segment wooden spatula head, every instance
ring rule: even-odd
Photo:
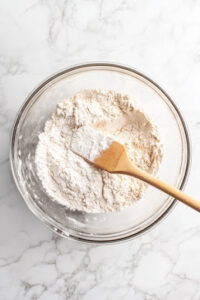
[[[123,157],[123,161],[126,156],[126,152],[125,149],[123,145],[115,141],[110,144],[111,145],[107,149],[101,152],[99,157],[95,159],[92,163],[98,167],[103,169],[109,172],[114,172],[118,171],[122,159]]]

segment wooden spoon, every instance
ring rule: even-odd
[[[137,167],[131,163],[127,155],[126,150],[124,146],[118,142],[110,138],[106,138],[105,136],[93,129],[84,127],[80,127],[74,135],[72,139],[71,146],[72,151],[81,156],[86,160],[94,165],[111,173],[117,173],[126,174],[137,178],[159,189],[173,197],[200,212],[200,201],[197,200],[187,195],[178,189],[162,181],[142,170]],[[96,157],[94,157],[93,152],[94,148],[97,154],[97,147],[101,150]]]

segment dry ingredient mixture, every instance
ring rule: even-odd
[[[111,144],[111,143],[115,141],[112,137],[105,135],[101,132],[89,126],[82,126],[77,129],[73,135],[71,140],[71,144],[70,147],[73,152],[78,154],[80,156],[90,161],[91,162],[93,161],[100,156],[101,152],[107,149],[108,149]]]
[[[55,112],[50,119],[46,122],[44,132],[39,135],[39,140],[36,151],[35,161],[38,175],[46,192],[52,200],[64,205],[73,210],[77,210],[94,213],[116,211],[121,210],[131,205],[140,198],[148,185],[128,175],[112,174],[97,168],[88,163],[81,157],[71,151],[70,145],[73,134],[79,127],[88,125],[104,133],[103,134],[112,136],[126,147],[130,160],[134,162],[137,166],[150,173],[154,174],[157,172],[162,156],[162,149],[157,130],[150,120],[136,105],[133,99],[127,95],[121,94],[114,91],[94,90],[85,90],[68,99],[65,100],[58,104]]]

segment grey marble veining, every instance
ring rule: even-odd
[[[158,226],[146,234],[131,241],[118,245],[98,247],[81,244],[56,237],[31,214],[17,191],[11,175],[8,158],[10,131],[17,111],[27,95],[40,81],[58,70],[73,64],[87,61],[112,61],[129,65],[145,73],[166,89],[183,112],[191,134],[193,161],[190,175],[186,189],[188,193],[200,198],[199,184],[200,172],[200,83],[200,2],[192,0],[185,1],[179,0],[170,1],[100,0],[39,0],[21,1],[0,0],[0,161],[0,300],[65,300],[121,299],[148,300],[158,299],[171,300],[200,300],[200,214],[179,203],[169,216]]]

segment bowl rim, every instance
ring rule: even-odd
[[[170,213],[177,203],[177,200],[173,198],[172,199],[171,203],[163,213],[159,217],[146,227],[136,233],[131,234],[123,237],[119,237],[115,239],[105,240],[94,240],[88,239],[84,237],[77,236],[70,233],[67,234],[60,229],[54,226],[52,220],[48,218],[44,218],[41,212],[35,210],[28,199],[24,195],[18,180],[14,164],[14,148],[16,136],[17,129],[22,115],[27,106],[35,95],[47,84],[58,77],[71,72],[83,69],[89,67],[109,67],[121,69],[135,74],[143,78],[148,81],[164,94],[164,96],[168,99],[175,110],[180,120],[183,127],[186,140],[187,154],[187,158],[184,175],[182,180],[180,184],[180,190],[183,190],[187,181],[191,165],[191,141],[189,131],[185,121],[180,110],[171,98],[160,85],[146,75],[132,67],[122,64],[111,62],[87,62],[89,63],[77,64],[73,65],[67,68],[65,68],[49,76],[44,80],[39,83],[27,96],[18,111],[12,127],[10,139],[10,165],[13,178],[18,190],[26,204],[35,217],[38,219],[54,232],[60,236],[73,240],[79,241],[95,245],[104,244],[102,245],[111,244],[115,244],[135,238],[142,234],[146,233],[150,230],[162,220]]]

